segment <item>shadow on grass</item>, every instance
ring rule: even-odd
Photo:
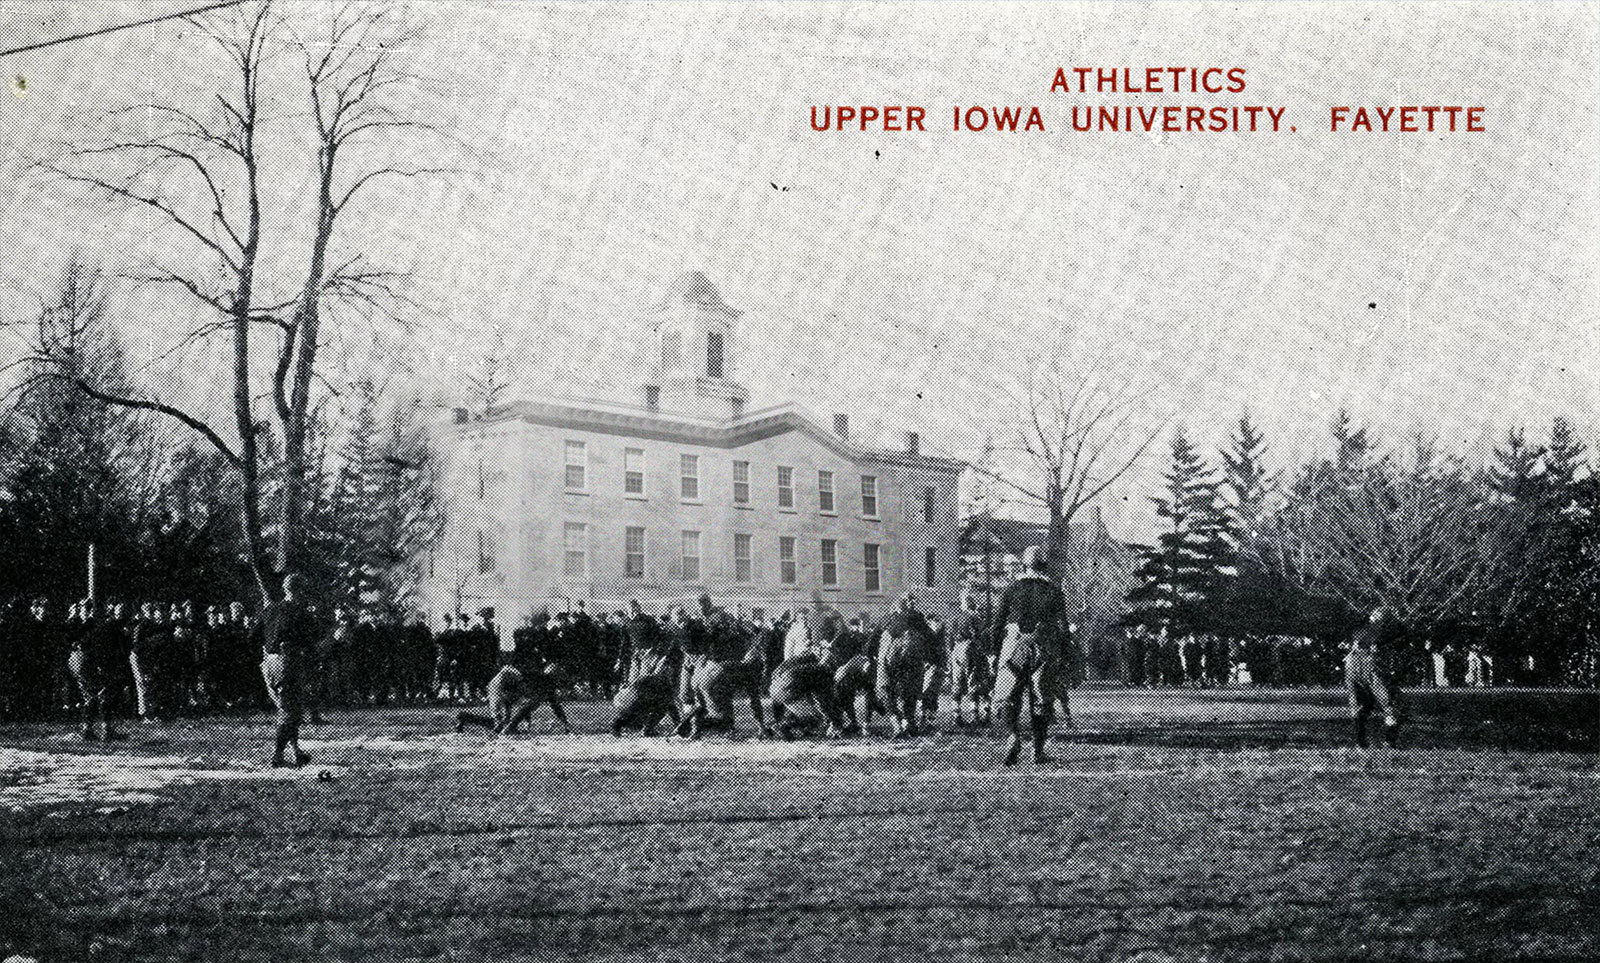
[[[1600,695],[1593,691],[1543,690],[1426,690],[1401,694],[1401,748],[1525,751],[1591,754],[1600,752]],[[1191,698],[1224,703],[1284,703],[1340,709],[1339,717],[1324,719],[1284,719],[1220,720],[1125,717],[1103,728],[1061,731],[1070,741],[1088,744],[1113,744],[1212,749],[1222,751],[1255,748],[1346,746],[1354,741],[1351,721],[1343,715],[1344,696],[1329,690],[1267,693],[1244,690],[1202,690],[1185,694]],[[1382,738],[1382,720],[1378,717],[1368,722],[1369,737],[1376,743]]]

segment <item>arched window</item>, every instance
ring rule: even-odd
[[[707,338],[707,376],[711,378],[724,378],[724,345],[722,332],[717,331],[710,331]]]

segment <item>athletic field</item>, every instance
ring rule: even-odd
[[[999,737],[960,729],[902,743],[880,738],[803,742],[610,738],[606,704],[571,705],[580,736],[554,736],[542,711],[530,736],[455,735],[450,709],[393,709],[338,713],[303,740],[317,759],[302,771],[264,769],[271,729],[264,716],[137,726],[127,744],[82,744],[68,726],[0,728],[0,952],[50,961],[109,960],[837,960],[1522,960],[1600,958],[1599,697],[1594,693],[1459,691],[1414,694],[1401,750],[1352,748],[1341,692],[1085,691],[1074,698],[1078,727],[1053,744],[1056,764],[998,770]]]

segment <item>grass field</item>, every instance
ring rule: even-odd
[[[1074,702],[1079,728],[1054,743],[1057,764],[999,771],[994,735],[948,731],[917,741],[755,742],[610,739],[607,705],[574,705],[580,736],[453,734],[447,709],[392,709],[343,714],[307,732],[316,763],[300,772],[263,769],[271,729],[263,717],[139,727],[132,741],[108,748],[74,741],[69,727],[0,728],[0,957],[19,952],[46,962],[87,960],[778,960],[1483,960],[1600,958],[1599,696],[1590,693],[1450,692],[1413,695],[1406,745],[1396,751],[1351,748],[1339,692],[1080,692]]]

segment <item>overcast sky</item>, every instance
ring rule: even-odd
[[[441,385],[498,323],[527,364],[526,391],[632,395],[643,345],[642,314],[678,272],[701,269],[743,315],[741,373],[757,403],[795,399],[821,412],[849,411],[860,433],[919,427],[929,449],[964,458],[1005,429],[1005,393],[1025,357],[1055,348],[1149,388],[1151,418],[1180,421],[1209,448],[1248,407],[1284,459],[1315,449],[1340,405],[1391,435],[1426,427],[1455,447],[1563,413],[1593,438],[1600,389],[1591,361],[1600,351],[1600,7],[1594,4],[911,4],[485,3],[417,2],[431,30],[411,55],[448,128],[471,147],[456,174],[370,208],[359,228],[375,259],[410,269],[441,317],[428,319],[409,363]],[[118,266],[169,242],[127,220],[105,225],[66,195],[43,192],[17,171],[51,141],[75,137],[69,119],[94,105],[200,96],[217,74],[201,42],[167,23],[0,61],[9,91],[1,96],[0,305],[13,312],[48,290],[47,277],[71,248]],[[1297,133],[1073,133],[1067,121],[1072,104],[1283,105]],[[1240,95],[1051,93],[1056,67],[1243,66],[1248,88]],[[1487,131],[1471,134],[1329,134],[1329,106],[1482,105]],[[92,15],[49,0],[0,0],[0,48],[182,4],[96,4]],[[919,104],[928,109],[927,133],[816,133],[808,123],[811,104]],[[1039,105],[1047,130],[1020,134],[950,132],[950,105]],[[1140,535],[1161,450],[1108,503],[1114,530]]]

